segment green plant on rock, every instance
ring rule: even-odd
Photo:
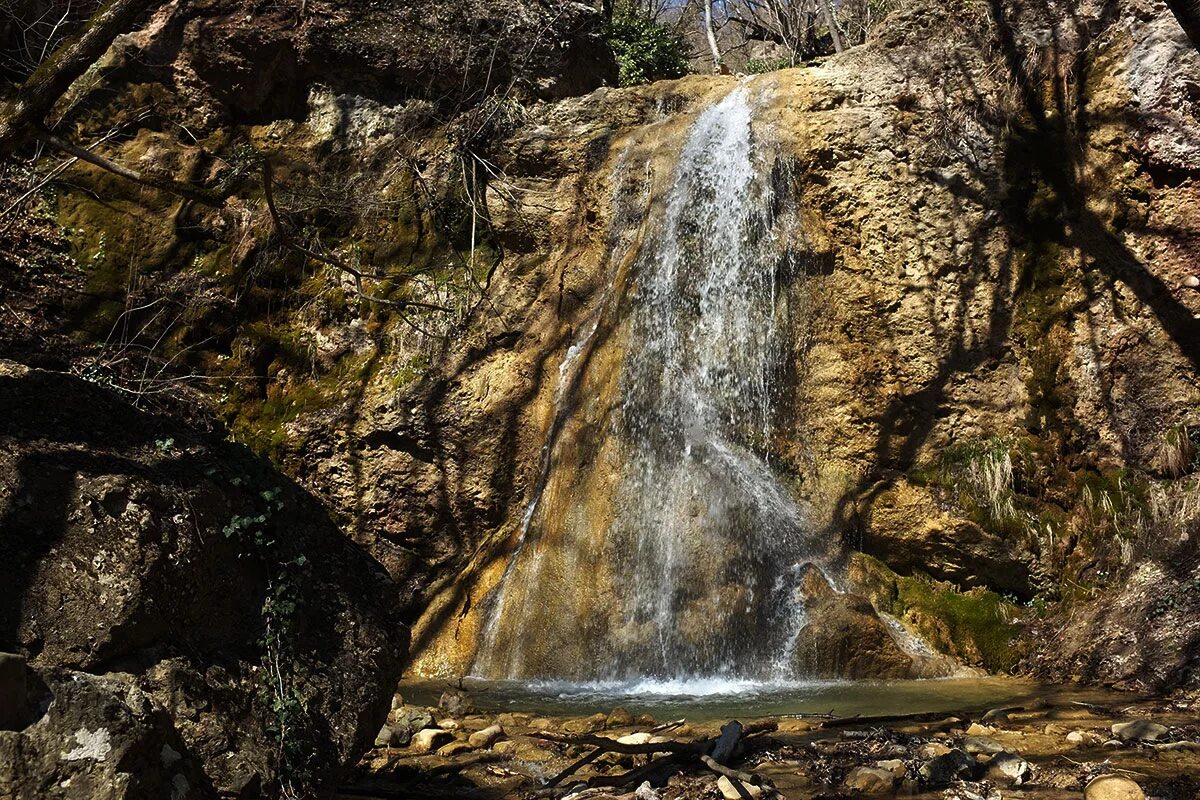
[[[690,49],[684,37],[677,31],[658,24],[647,17],[624,11],[617,14],[610,24],[606,39],[614,51],[619,70],[619,85],[624,86],[638,85],[656,80],[683,77],[688,71],[688,58]]]
[[[306,590],[311,584],[311,563],[291,538],[277,535],[278,515],[285,508],[280,487],[270,487],[259,492],[256,513],[236,515],[223,527],[224,536],[238,545],[239,558],[254,558],[268,570],[267,588],[260,611],[263,627],[257,645],[261,655],[259,692],[264,706],[271,711],[263,726],[276,743],[279,780],[281,797],[302,798],[314,783],[312,764],[316,751],[308,703],[310,693],[307,689],[309,671],[301,647],[301,629],[306,611]],[[246,484],[246,477],[235,475],[236,485]]]

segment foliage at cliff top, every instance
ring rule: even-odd
[[[647,83],[656,80],[682,77],[688,72],[689,44],[678,31],[659,24],[648,18],[628,13],[616,15],[608,31],[607,40],[615,55],[619,70],[619,86],[630,86]]]

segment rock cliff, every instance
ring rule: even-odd
[[[553,443],[558,475],[588,474],[603,487],[608,463],[590,445],[613,402],[610,377],[633,342],[600,328],[588,384],[565,386],[560,364],[599,311],[643,220],[654,214],[684,131],[697,114],[743,84],[761,97],[755,123],[771,129],[781,167],[771,178],[797,220],[784,287],[792,313],[790,370],[777,435],[760,445],[841,562],[840,573],[874,607],[968,665],[1167,689],[1195,685],[1197,530],[1200,330],[1196,256],[1200,242],[1200,59],[1165,8],[1156,2],[915,4],[896,13],[867,44],[803,67],[752,77],[698,76],[627,89],[599,88],[613,71],[593,10],[575,3],[435,3],[421,16],[403,3],[310,3],[270,12],[224,1],[167,5],[110,51],[98,72],[116,89],[77,88],[62,124],[81,135],[135,126],[96,145],[121,162],[163,164],[181,179],[217,182],[265,154],[292,247],[272,220],[263,186],[252,182],[218,208],[205,208],[75,163],[13,228],[4,245],[5,355],[113,384],[150,405],[228,428],[319,499],[334,523],[374,557],[399,586],[385,601],[416,624],[408,664],[424,674],[461,674],[471,666],[490,595],[518,541],[521,517],[543,478],[543,448]],[[15,644],[59,667],[112,670],[168,635],[141,603],[112,606],[111,635],[53,638],[30,610],[56,606],[35,591],[9,612]],[[144,484],[89,482],[92,514],[143,492],[164,510],[147,516],[147,532],[182,510]],[[22,562],[22,585],[57,587],[29,576],[58,562],[45,553]],[[231,596],[214,593],[192,609],[227,608]],[[583,492],[597,515],[606,514],[603,494]],[[330,258],[369,276],[367,290]],[[168,588],[133,594],[176,603]],[[172,682],[137,666],[141,681]]]

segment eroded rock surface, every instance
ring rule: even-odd
[[[406,641],[395,610],[398,592],[380,567],[342,535],[312,498],[241,447],[221,442],[164,417],[138,411],[112,392],[82,380],[3,362],[0,366],[0,412],[8,421],[0,440],[0,580],[6,587],[0,609],[0,649],[24,653],[45,678],[55,699],[46,717],[7,736],[8,746],[27,755],[11,762],[21,797],[51,775],[58,739],[88,729],[80,753],[112,749],[110,765],[93,775],[97,787],[111,778],[118,796],[172,796],[134,791],[141,780],[175,781],[156,761],[163,745],[185,753],[208,777],[185,771],[190,798],[208,781],[223,792],[259,791],[286,779],[324,786],[368,746],[386,714]],[[283,724],[301,751],[280,750],[277,731]],[[108,740],[96,732],[112,706],[115,716]],[[145,776],[130,759],[148,759]]]

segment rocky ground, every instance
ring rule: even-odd
[[[865,796],[995,800],[1084,798],[1088,800],[1192,800],[1200,795],[1200,715],[1192,701],[1164,702],[1116,696],[1102,705],[1057,698],[1020,707],[941,716],[831,718],[800,716],[740,720],[750,732],[728,765],[762,782],[743,784],[748,796],[809,800]],[[598,786],[647,763],[651,756],[606,753],[551,788],[547,783],[596,749],[583,742],[589,735],[628,744],[699,742],[720,735],[723,722],[662,721],[618,709],[588,717],[555,718],[515,712],[481,713],[459,692],[447,691],[438,709],[405,705],[399,697],[376,746],[360,763],[358,778],[341,789],[341,797],[434,797],[523,798],[542,797],[737,800],[740,796],[729,780],[701,766],[681,768],[657,785],[631,783],[614,789]]]

